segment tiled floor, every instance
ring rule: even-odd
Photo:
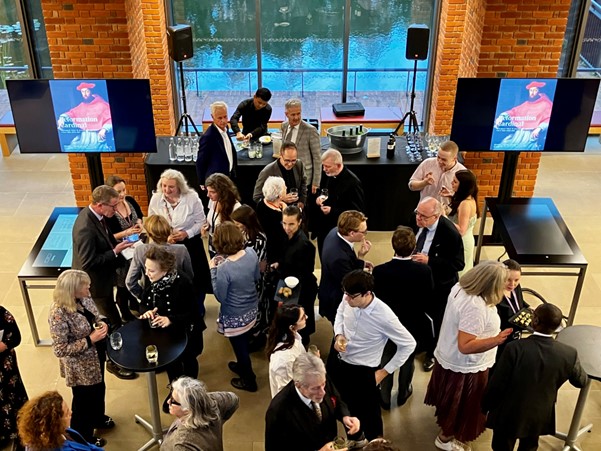
[[[26,156],[18,154],[0,160],[0,287],[0,302],[16,316],[23,338],[18,354],[21,372],[30,396],[46,390],[57,389],[69,400],[70,394],[58,372],[58,363],[50,348],[34,348],[17,280],[17,274],[53,207],[75,205],[66,158],[62,156]],[[589,266],[576,322],[601,325],[601,246],[598,237],[601,226],[601,213],[598,208],[601,189],[601,153],[589,152],[575,155],[543,155],[535,195],[552,197],[589,262]],[[117,427],[104,435],[108,441],[108,451],[135,450],[149,438],[146,432],[132,420],[134,413],[148,414],[145,377],[132,381],[122,381],[107,373],[107,413],[117,421]],[[437,431],[432,408],[422,404],[429,375],[417,369],[414,380],[414,394],[405,406],[384,413],[385,434],[404,450],[434,450],[433,440]],[[253,361],[260,389],[258,393],[240,393],[241,407],[225,427],[225,451],[263,451],[264,416],[269,400],[266,358],[260,354],[254,354]],[[200,376],[212,390],[229,390],[231,375],[225,365],[234,356],[225,338],[217,334],[213,325],[217,312],[217,303],[210,297],[207,302],[208,328],[205,334],[205,351],[200,358]],[[523,284],[535,289],[567,311],[573,287],[571,279],[526,277]],[[593,432],[582,439],[584,449],[601,449],[601,393],[595,381],[584,415],[585,421],[594,423]],[[558,426],[562,431],[567,429],[578,392],[569,385],[560,390],[558,401]],[[41,336],[48,337],[46,318],[51,291],[38,290],[32,298]],[[390,257],[389,233],[370,232],[369,237],[375,245],[368,257],[377,265]],[[331,336],[329,323],[321,320],[313,340],[322,350],[326,350]],[[490,432],[486,431],[472,446],[477,451],[490,450]],[[541,440],[541,450],[562,449],[561,441],[548,437]],[[486,257],[497,258],[502,252],[500,248],[485,248]],[[158,375],[160,395],[165,396],[166,376]],[[163,423],[166,427],[172,419],[164,414]]]

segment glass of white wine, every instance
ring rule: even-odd
[[[148,345],[146,348],[146,357],[148,362],[152,364],[157,364],[158,360],[158,349],[156,345]]]
[[[320,191],[320,198],[322,199],[322,203],[326,201],[327,200],[329,196],[329,192],[328,189],[324,188],[323,187]]]

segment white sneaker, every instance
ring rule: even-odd
[[[437,448],[446,451],[471,451],[471,446],[455,439],[452,439],[447,442],[444,442],[437,436],[434,443]]]

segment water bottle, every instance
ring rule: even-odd
[[[176,161],[177,158],[176,153],[176,145],[173,137],[170,138],[169,147],[169,159],[171,162]]]
[[[177,137],[176,146],[176,158],[178,162],[183,162],[185,158],[184,155],[183,141],[183,137],[181,135]]]
[[[199,137],[195,135],[193,135],[191,139],[192,157],[192,158],[195,163],[197,160],[198,153],[199,147]]]
[[[185,161],[188,162],[192,162],[192,158],[191,139],[185,136],[184,141],[184,153]]]

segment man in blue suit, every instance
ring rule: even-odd
[[[196,166],[199,184],[204,187],[205,181],[208,176],[214,173],[221,173],[226,175],[231,178],[235,178],[237,163],[236,149],[228,133],[228,119],[227,104],[218,100],[210,105],[213,122],[203,134],[199,142],[199,149]]]

